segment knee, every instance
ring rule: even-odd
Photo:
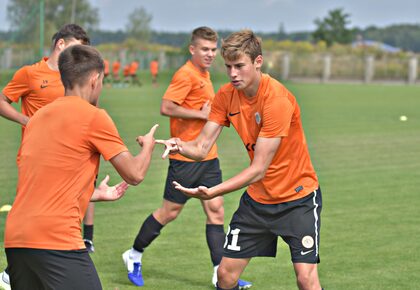
[[[297,282],[299,289],[304,290],[316,290],[321,289],[320,286],[318,278],[316,274],[314,271],[302,271],[297,274]]]
[[[235,272],[231,272],[229,271],[221,265],[221,267],[220,265],[217,272],[218,280],[218,285],[223,288],[230,289],[236,286],[239,278],[235,274]]]
[[[206,214],[207,214],[207,219],[209,224],[223,224],[224,222],[224,211],[223,202],[219,202],[217,203],[211,204],[208,206]]]
[[[164,225],[176,219],[179,214],[181,211],[182,207],[180,208],[174,208],[170,209],[164,208],[160,208],[154,213],[156,213],[155,217],[158,221]]]

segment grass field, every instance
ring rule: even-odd
[[[300,84],[287,83],[288,88],[295,93],[302,109],[303,121],[313,162],[318,173],[323,193],[323,203],[319,275],[324,289],[379,289],[420,289],[420,253],[418,249],[420,236],[420,201],[418,189],[420,184],[420,86],[342,85]],[[102,282],[104,289],[137,289],[128,282],[120,254],[130,247],[142,221],[160,205],[168,162],[160,160],[161,148],[157,146],[150,170],[144,182],[138,186],[130,188],[126,196],[118,202],[96,204],[95,218],[95,252],[92,256]],[[161,236],[147,249],[143,258],[145,283],[144,290],[167,290],[213,290],[210,283],[212,268],[205,238],[205,218],[198,200],[191,200],[177,220],[163,229]],[[100,104],[111,116],[132,153],[139,151],[134,137],[146,133],[155,122],[160,124],[156,137],[167,138],[169,133],[168,119],[159,115],[160,101],[170,78],[165,75],[158,88],[153,88],[146,77],[142,88],[104,89]],[[280,241],[277,258],[254,258],[243,274],[243,278],[252,281],[256,290],[297,289],[287,246]],[[1,118],[0,125],[1,148],[0,153],[0,204],[11,204],[14,198],[17,176],[15,157],[20,139],[19,127]],[[231,177],[249,164],[245,150],[233,128],[225,128],[219,139],[219,152],[224,178]],[[225,196],[226,225],[236,209],[242,190]],[[109,163],[101,162],[100,179],[109,172],[113,183],[120,180]],[[2,241],[6,213],[0,213],[0,241]],[[214,84],[217,89],[225,77],[218,76]],[[0,254],[0,268],[5,266],[5,256]],[[409,118],[405,123],[399,120],[401,114]]]

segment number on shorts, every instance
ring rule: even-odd
[[[225,241],[224,247],[225,249],[227,245],[227,249],[234,251],[240,251],[241,247],[237,245],[239,236],[240,229],[235,229],[231,230],[229,225],[228,230],[228,232],[226,236]],[[228,243],[228,235],[231,234],[232,234],[232,240],[230,246]]]

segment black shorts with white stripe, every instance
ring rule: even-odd
[[[232,258],[248,258],[260,256],[275,257],[277,250],[277,241],[279,235],[289,246],[291,257],[293,263],[319,263],[320,217],[322,206],[322,201],[321,190],[318,188],[308,195],[297,200],[276,204],[262,204],[255,201],[246,192],[242,195],[238,209],[234,214],[230,223],[224,248],[224,256]]]

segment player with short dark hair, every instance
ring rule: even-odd
[[[58,69],[58,58],[61,52],[66,48],[72,45],[79,44],[90,45],[90,40],[83,28],[76,24],[66,24],[57,32],[52,36],[52,49],[51,54],[35,64],[22,67],[14,74],[13,78],[0,93],[0,116],[1,116],[22,125],[22,140],[24,135],[25,127],[28,121],[34,114],[39,109],[55,100],[56,98],[64,95],[64,89]],[[93,226],[94,204],[91,204],[84,220],[84,229],[83,233],[88,250],[93,251]],[[0,274],[0,283],[8,284],[8,268]],[[17,103],[21,100],[21,112],[19,112],[10,104],[13,102]],[[20,149],[18,152],[17,161],[19,161],[20,155]]]
[[[141,152],[134,158],[123,143],[113,122],[106,111],[97,107],[102,88],[104,64],[100,53],[91,46],[75,45],[67,48],[60,54],[58,63],[61,76],[65,89],[65,94],[39,110],[28,122],[22,144],[18,171],[19,177],[15,202],[7,218],[5,233],[5,246],[13,289],[102,289],[98,275],[82,239],[80,223],[90,201],[110,201],[119,199],[123,196],[129,184],[136,185],[142,181],[148,169],[155,143],[153,135],[158,125],[155,125],[146,136],[139,136],[137,140],[142,148]],[[95,192],[93,184],[99,169],[99,163],[101,155],[110,162],[125,181],[112,188],[99,186]]]
[[[215,31],[207,27],[199,27],[193,31],[189,48],[191,59],[176,72],[163,98],[161,106],[161,114],[170,117],[170,124],[171,136],[189,140],[196,138],[207,120],[214,94],[213,86],[208,71],[216,55],[218,35]],[[201,161],[197,162],[179,154],[171,156],[167,176],[162,205],[146,218],[141,227],[132,248],[123,253],[123,259],[127,267],[129,281],[138,286],[144,286],[141,261],[144,250],[158,237],[163,227],[177,218],[188,199],[183,193],[173,188],[172,184],[173,180],[181,180],[190,186],[195,186],[202,184],[213,187],[223,181],[219,163],[216,144],[214,144]],[[214,267],[212,279],[212,283],[216,285],[217,279],[216,273],[222,257],[223,245],[225,239],[223,197],[201,202],[207,218],[206,223],[206,237],[210,252],[212,262]],[[251,287],[251,283],[241,280],[241,285],[243,289]]]
[[[316,173],[311,162],[302,126],[300,109],[293,94],[280,83],[268,75],[261,72],[263,61],[260,39],[249,29],[231,34],[223,41],[221,51],[230,81],[227,85],[222,86],[215,96],[209,118],[198,137],[193,140],[182,140],[174,138],[163,142],[172,153],[178,153],[195,160],[200,160],[206,156],[224,127],[233,126],[241,138],[251,160],[250,166],[231,178],[220,184],[210,187],[205,184],[194,186],[181,182],[174,182],[175,188],[190,196],[206,200],[210,200],[247,186],[239,205],[231,220],[224,248],[224,254],[218,272],[218,282],[217,289],[238,289],[238,278],[253,257],[262,256],[275,257],[277,248],[277,242],[279,235],[289,246],[299,289],[321,290],[318,276],[320,219],[322,204],[321,193]]]

